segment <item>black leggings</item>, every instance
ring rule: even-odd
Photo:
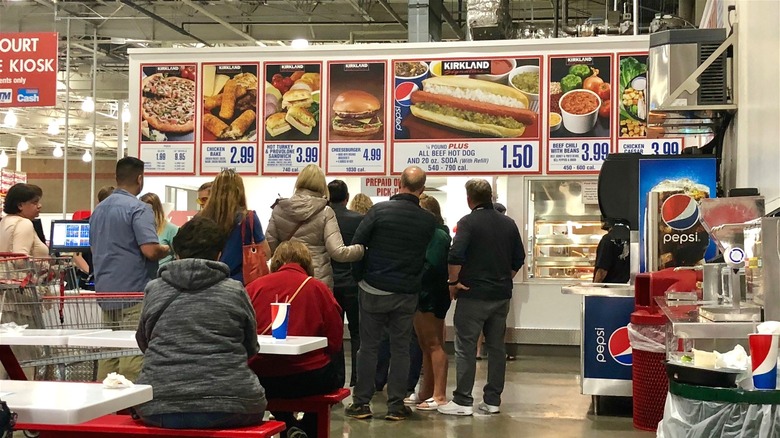
[[[292,399],[315,395],[330,394],[338,389],[343,385],[338,383],[338,378],[335,364],[332,360],[328,365],[319,369],[291,375],[268,377],[258,376],[261,384],[265,390],[266,399]],[[281,412],[271,411],[275,418],[286,423],[288,431],[291,427],[297,427],[303,430],[311,438],[316,437],[317,425],[317,417],[315,413],[305,413],[301,421],[297,421],[292,412]]]

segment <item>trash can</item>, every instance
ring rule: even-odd
[[[658,423],[662,420],[668,387],[668,382],[664,362],[666,358],[665,328],[666,318],[655,303],[655,296],[662,296],[668,287],[666,282],[654,281],[653,274],[638,274],[635,280],[635,310],[631,315],[628,330],[633,359],[632,367],[633,423],[635,428],[648,431],[656,431]]]

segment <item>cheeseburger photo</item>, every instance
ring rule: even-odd
[[[337,96],[332,105],[332,129],[335,134],[353,137],[366,137],[371,136],[380,132],[382,128],[382,122],[380,121],[378,113],[381,108],[381,104],[378,98],[366,92],[358,90],[350,90],[342,93]]]
[[[418,118],[434,123],[463,131],[471,132],[493,137],[513,138],[522,136],[526,127],[535,123],[537,115],[534,111],[530,110],[528,98],[521,92],[515,88],[487,81],[460,76],[444,76],[428,78],[422,81],[423,89],[411,93],[411,113]]]

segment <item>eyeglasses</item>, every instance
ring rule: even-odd
[[[209,199],[209,197],[200,197],[196,199],[197,204],[201,206],[204,206],[207,202]]]

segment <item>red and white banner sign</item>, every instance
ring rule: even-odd
[[[52,106],[56,105],[58,49],[58,34],[53,31],[43,33],[0,33],[0,107],[37,107]]]

